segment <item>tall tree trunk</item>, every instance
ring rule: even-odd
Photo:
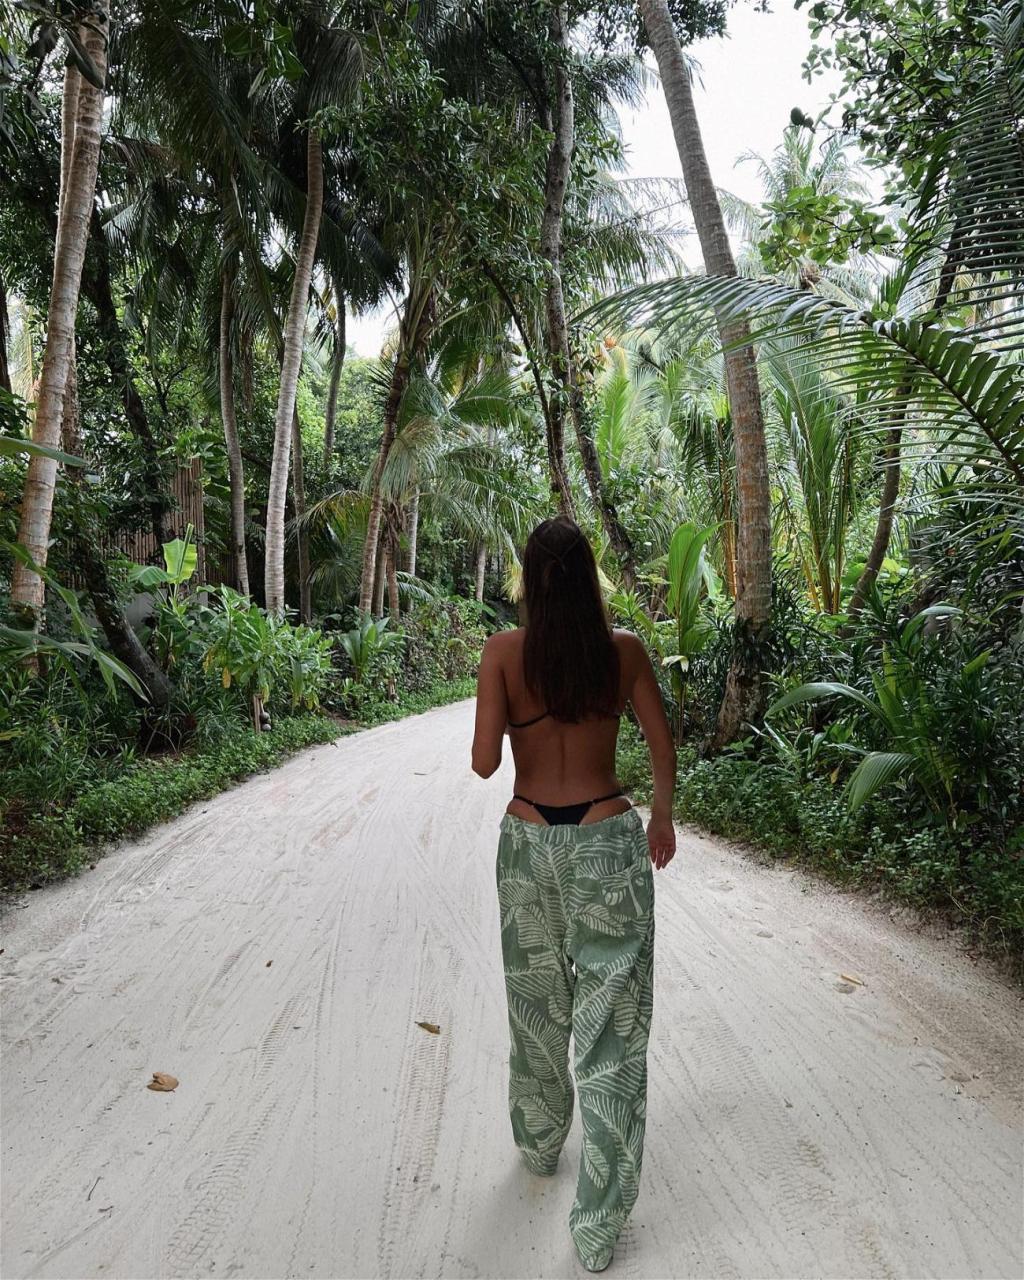
[[[480,543],[477,549],[476,557],[474,598],[479,602],[483,602],[484,594],[485,577],[487,554],[486,544]]]
[[[335,431],[338,395],[341,377],[346,354],[346,337],[345,294],[336,280],[333,285],[335,297],[336,322],[328,394],[325,411],[324,455],[324,471],[329,475],[331,470],[335,448]]]
[[[235,413],[233,348],[231,338],[231,327],[234,310],[233,287],[229,271],[222,272],[219,344],[219,382],[221,414],[228,462],[231,512],[231,554],[235,584],[241,594],[249,596],[249,583],[245,536],[245,496],[244,469]]]
[[[55,233],[55,241],[60,229],[65,200],[67,195],[73,158],[82,83],[82,77],[76,66],[69,61],[65,73],[62,98],[61,119],[60,162],[58,182],[57,215]]]
[[[310,573],[309,535],[305,522],[307,508],[304,481],[304,464],[300,421],[296,410],[293,416],[293,503],[295,515],[299,584],[299,616],[302,623],[310,624],[312,616]]]
[[[852,621],[861,611],[868,593],[876,581],[889,546],[900,485],[902,423],[896,423],[889,429],[881,456],[884,475],[880,506],[873,541],[864,568],[859,576],[847,610],[848,619]]]
[[[725,581],[728,594],[734,601],[737,591],[736,548],[736,524],[733,506],[733,467],[729,464],[724,452],[725,423],[720,419],[716,419],[716,431],[718,446],[716,451],[719,471],[719,480],[722,497],[722,543]]]
[[[417,485],[413,491],[408,507],[406,527],[407,547],[407,556],[406,571],[411,577],[416,575],[420,492]]]
[[[635,553],[630,537],[619,519],[617,511],[607,494],[591,427],[591,416],[582,391],[574,375],[570,395],[576,437],[591,498],[599,513],[603,528],[619,564],[622,577],[627,589],[633,590],[636,585]]]
[[[168,540],[166,517],[172,505],[157,444],[138,386],[121,321],[118,316],[112,289],[108,246],[98,212],[94,205],[90,219],[90,251],[87,256],[81,292],[94,305],[104,360],[120,393],[128,424],[142,451],[142,473],[152,529],[158,546]]]
[[[564,427],[568,401],[568,389],[571,376],[567,327],[561,270],[563,212],[574,145],[574,103],[568,65],[568,3],[557,2],[553,5],[550,23],[552,41],[558,48],[558,61],[554,70],[555,103],[552,117],[553,135],[547,158],[545,180],[545,200],[540,239],[541,254],[549,262],[545,297],[546,333],[549,360],[560,385],[558,392],[550,397],[546,436],[551,486],[563,514],[575,516],[571,492],[565,468],[564,447]]]
[[[712,744],[718,749],[742,734],[745,723],[756,722],[763,712],[766,694],[758,643],[770,619],[772,578],[771,541],[771,509],[766,440],[755,356],[750,345],[729,351],[730,346],[749,337],[749,326],[740,322],[719,322],[734,438],[738,507],[736,619],[737,638]],[[658,64],[683,173],[684,181],[708,274],[735,277],[736,268],[704,148],[689,75],[666,0],[638,0],[641,13]]]
[[[8,392],[12,392],[9,364],[9,316],[7,304],[7,296],[2,271],[0,269],[0,388]]]
[[[92,606],[111,651],[136,677],[148,695],[151,706],[160,710],[169,704],[171,691],[168,679],[142,644],[121,607],[116,588],[111,582],[106,561],[101,548],[96,520],[85,503],[79,502],[71,505],[71,539],[77,564],[81,571]],[[81,455],[83,446],[81,437],[74,348],[72,344],[62,415],[61,433],[65,451]],[[81,468],[70,468],[70,481],[81,496],[84,486],[84,474]]]
[[[374,617],[382,617],[384,608],[384,598],[386,582],[386,547],[383,540],[379,540],[376,556],[374,587],[372,602],[372,612]]]
[[[895,394],[902,405],[888,432],[881,454],[884,475],[880,505],[873,542],[863,569],[856,584],[847,612],[848,619],[851,624],[862,609],[868,593],[876,581],[889,547],[901,480],[902,437],[907,415],[907,401],[912,389],[912,382],[902,381]],[[933,305],[933,318],[937,321],[947,306],[962,255],[964,229],[959,220],[952,229]]]
[[[567,408],[571,415],[588,489],[629,588],[635,585],[635,558],[631,541],[607,495],[589,423],[589,416],[571,352],[565,306],[561,265],[564,206],[575,142],[575,108],[569,64],[570,58],[568,4],[556,3],[551,15],[551,37],[559,51],[554,73],[553,141],[547,159],[544,218],[542,224],[541,247],[550,264],[546,300],[547,336],[551,365],[560,388],[550,399],[546,419],[552,484],[564,513],[573,515],[573,506],[564,464],[564,422]]]
[[[393,512],[388,524],[388,531],[386,541],[386,553],[385,568],[389,608],[389,613],[393,623],[397,626],[400,622],[400,600],[397,573],[398,545],[398,534],[397,513]]]
[[[65,188],[59,211],[51,294],[47,320],[47,338],[32,436],[35,443],[55,447],[60,439],[63,408],[90,217],[95,191],[101,140],[103,92],[87,82],[70,63],[65,76],[64,93],[77,95],[73,141]],[[58,462],[45,456],[32,456],[29,461],[19,522],[18,540],[41,567],[46,565]],[[45,595],[43,578],[20,561],[15,564],[11,589],[11,605],[35,625],[40,621]],[[101,77],[105,75],[108,28],[107,0],[96,0],[89,21],[80,28],[80,35]]]
[[[267,511],[265,578],[265,602],[268,611],[280,615],[284,608],[284,530],[293,422],[298,380],[301,367],[305,326],[313,265],[323,206],[323,165],[320,141],[312,127],[307,134],[307,191],[305,215],[296,260],[294,277],[284,331],[282,361]]]
[[[371,479],[369,516],[361,570],[359,612],[369,612],[374,597],[384,499],[380,484],[397,431],[398,416],[402,400],[411,378],[414,365],[425,350],[434,321],[434,288],[411,280],[400,329],[401,334],[384,411],[384,427],[380,446]]]
[[[370,610],[372,601],[382,597],[380,566],[381,529],[384,506],[384,497],[381,487],[381,479],[396,435],[398,410],[411,373],[404,353],[399,351],[393,372],[384,414],[384,428],[372,477],[366,539],[364,546],[360,585],[359,612],[364,613]],[[379,615],[381,609],[377,604],[373,612]]]

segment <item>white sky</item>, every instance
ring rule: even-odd
[[[690,51],[700,66],[694,94],[712,174],[716,184],[752,201],[761,195],[754,163],[736,164],[746,151],[768,156],[780,142],[794,105],[814,118],[827,106],[830,94],[838,88],[838,77],[818,78],[809,86],[800,71],[810,44],[806,12],[793,9],[783,0],[784,7],[772,13],[758,13],[743,4],[729,11],[729,35],[695,44]],[[628,175],[636,177],[680,177],[680,167],[661,86],[653,86],[642,110],[622,112],[622,128],[629,158]],[[385,331],[393,321],[390,310],[348,319],[349,348],[359,356],[377,355]]]

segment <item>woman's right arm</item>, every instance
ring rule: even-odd
[[[656,868],[661,869],[671,861],[676,851],[675,829],[672,820],[672,806],[676,775],[676,751],[657,680],[646,649],[637,636],[629,635],[630,655],[635,674],[630,700],[636,714],[650,753],[654,786],[650,820],[646,831],[652,860]]]

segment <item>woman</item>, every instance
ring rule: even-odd
[[[646,1095],[646,1053],[651,1019],[654,933],[652,864],[660,870],[675,856],[675,836],[671,817],[676,755],[654,672],[637,637],[611,628],[602,601],[594,558],[588,542],[573,521],[561,517],[540,523],[528,540],[522,565],[527,626],[491,636],[484,648],[479,672],[473,768],[483,778],[492,775],[501,762],[503,734],[508,730],[516,768],[515,793],[501,821],[497,871],[511,1044],[509,1104],[514,1138],[530,1171],[552,1176],[571,1123],[574,1094],[568,1067],[569,1034],[574,1039],[574,1071],[583,1127],[583,1150],[570,1228],[580,1260],[589,1271],[604,1271],[637,1195],[642,1158]],[[615,755],[619,718],[631,703],[647,741],[653,766],[654,796],[647,832],[615,778]]]

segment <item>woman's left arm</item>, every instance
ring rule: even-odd
[[[474,772],[485,778],[490,777],[499,767],[502,757],[502,742],[508,718],[507,695],[498,650],[500,643],[498,635],[493,635],[484,645],[478,674],[475,731],[472,749],[472,767]]]

